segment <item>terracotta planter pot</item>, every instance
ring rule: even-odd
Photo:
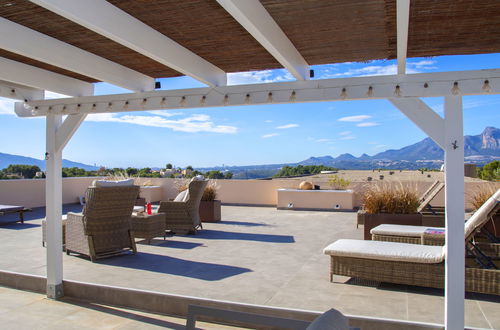
[[[371,240],[370,230],[375,227],[381,224],[390,224],[407,225],[411,225],[422,226],[422,215],[418,213],[414,214],[390,214],[386,213],[378,214],[372,214],[364,213],[364,240]]]
[[[212,201],[202,201],[200,202],[199,211],[200,218],[202,222],[217,222],[221,220],[221,201],[219,200],[216,200]]]

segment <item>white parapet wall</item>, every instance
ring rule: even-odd
[[[278,189],[297,189],[302,179],[252,180],[217,180],[216,184],[218,188],[218,197],[224,204],[243,205],[278,206]],[[36,207],[45,206],[45,179],[25,179],[23,180],[0,180],[0,204],[19,205],[27,207]],[[78,203],[79,197],[84,195],[86,189],[97,177],[84,177],[80,178],[63,178],[63,204]],[[140,180],[150,185],[162,187],[156,188],[151,200],[155,202],[157,199],[166,200],[176,197],[179,187],[188,180],[183,180],[167,178],[153,178]],[[349,189],[353,191],[352,208],[360,207],[362,203],[362,194],[369,184],[383,184],[379,182],[352,182]],[[466,206],[467,210],[471,208],[469,201],[470,197],[476,192],[483,189],[487,186],[496,186],[496,190],[500,188],[500,184],[476,181],[476,182],[465,182]],[[419,194],[423,193],[432,182],[406,182],[408,184],[416,187]],[[444,206],[444,190],[431,202],[435,206]],[[322,189],[330,188],[326,182],[312,180],[314,184],[320,185]]]

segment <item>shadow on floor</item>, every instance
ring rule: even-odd
[[[135,255],[130,255],[102,260],[97,263],[119,267],[123,267],[179,276],[194,278],[207,281],[216,281],[248,272],[252,272],[251,269],[226,265],[193,261],[166,256],[142,252],[139,252]]]
[[[271,225],[263,223],[252,222],[238,221],[230,221],[224,220],[222,221],[217,222],[214,224],[232,225],[241,226],[252,227],[263,226],[270,227]]]
[[[14,222],[15,220],[11,222],[4,222],[3,219],[1,223],[0,221],[0,228],[4,229],[15,230],[20,230],[33,228],[42,226],[37,224]]]
[[[199,231],[194,235],[188,236],[191,238],[205,239],[220,240],[243,240],[264,242],[279,243],[294,243],[295,241],[293,236],[287,235],[280,235],[264,234],[252,233],[232,232],[216,230],[204,229]]]
[[[151,245],[155,246],[159,246],[169,248],[179,249],[183,249],[187,250],[202,246],[204,245],[201,243],[197,243],[178,241],[174,241],[169,239],[165,240],[161,239],[152,239],[151,241]],[[143,240],[143,241],[136,242],[142,244],[147,244],[147,240]]]

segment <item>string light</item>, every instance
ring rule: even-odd
[[[96,109],[96,105],[95,102],[92,106],[92,110],[95,110]]]
[[[340,95],[341,100],[342,99],[346,99],[347,97],[347,95],[346,88],[342,88]]]
[[[250,104],[250,94],[246,94],[245,99],[245,104]]]
[[[482,90],[487,93],[490,93],[491,91],[491,87],[489,83],[489,80],[485,80],[483,86],[482,85]]]
[[[454,82],[453,86],[451,90],[451,91],[453,95],[458,95],[460,92],[459,85],[458,87],[458,82]]]
[[[166,105],[166,99],[167,101],[166,97],[162,97],[160,104],[161,105],[163,106]]]
[[[293,90],[290,96],[289,101],[294,102],[296,101],[296,92],[297,91]]]
[[[270,92],[268,93],[267,102],[272,103],[273,101],[273,96],[272,92]]]
[[[113,102],[109,102],[107,108],[109,110],[111,110],[113,104],[111,103]]]
[[[229,102],[229,96],[226,94],[224,97],[224,105],[227,106]]]
[[[401,89],[399,85],[396,85],[394,93],[395,96],[399,97],[403,96],[402,95]]]
[[[187,102],[186,100],[186,96],[182,96],[180,103],[180,104],[182,107],[186,106]]]
[[[125,102],[124,109],[128,109],[129,107],[129,101],[128,100]]]
[[[11,95],[16,95],[16,90],[15,89],[11,89]]]
[[[147,98],[143,98],[142,103],[143,106],[146,105],[147,101]]]
[[[374,93],[373,92],[373,87],[371,86],[370,85],[366,94],[368,97],[372,97]]]

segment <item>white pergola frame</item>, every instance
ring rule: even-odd
[[[169,109],[333,101],[387,99],[438,144],[445,152],[446,255],[445,270],[445,325],[447,329],[464,329],[464,183],[464,163],[462,95],[500,94],[500,69],[414,74],[406,74],[406,64],[410,0],[397,0],[397,46],[398,68],[397,75],[317,80],[309,80],[309,66],[259,1],[216,0],[225,9],[295,77],[298,81],[234,86],[225,86],[225,73],[129,15],[103,0],[91,0],[100,10],[90,10],[78,0],[33,0],[31,1],[164,64],[206,83],[211,87],[190,89],[152,91],[154,79],[7,20],[0,18],[1,31],[11,31],[0,36],[0,47],[33,58],[133,90],[134,93],[94,96],[92,84],[20,63],[0,58],[0,96],[16,99],[15,111],[19,117],[46,116],[46,151],[47,169],[46,192],[47,244],[47,297],[58,298],[63,295],[62,228],[62,180],[61,175],[62,151],[88,114]],[[422,101],[420,97],[444,97],[444,117],[440,116]],[[69,98],[43,100],[43,90],[49,90],[73,96]],[[173,53],[167,54],[162,43],[173,48]],[[139,38],[138,33],[152,38]],[[10,38],[9,33],[20,38]],[[101,11],[107,15],[96,15]]]

